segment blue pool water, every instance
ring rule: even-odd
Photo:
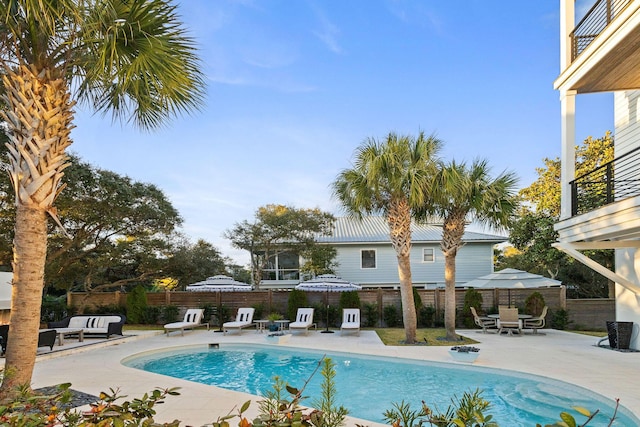
[[[382,415],[385,409],[391,409],[394,402],[409,401],[414,409],[419,409],[422,400],[439,412],[445,412],[453,397],[461,397],[465,391],[482,390],[484,398],[493,404],[489,411],[500,426],[513,426],[532,427],[539,423],[543,425],[558,421],[560,412],[567,411],[573,414],[580,423],[587,420],[570,409],[574,406],[581,406],[593,411],[599,408],[600,414],[589,424],[595,427],[608,425],[609,418],[614,412],[615,402],[582,388],[555,380],[508,371],[481,367],[339,353],[329,353],[298,349],[273,348],[269,346],[228,344],[216,349],[202,346],[181,348],[131,357],[122,362],[127,366],[160,374],[258,395],[271,388],[274,376],[279,376],[294,387],[301,387],[314,370],[324,353],[336,363],[337,400],[349,410],[349,415],[377,422],[384,422]],[[318,396],[322,377],[318,371],[303,393],[310,398],[302,403],[308,405]],[[614,426],[640,426],[640,421],[625,409],[620,408]]]

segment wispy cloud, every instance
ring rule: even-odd
[[[334,24],[330,20],[327,16],[324,10],[317,5],[312,3],[311,8],[319,22],[320,28],[312,32],[317,38],[321,40],[326,47],[332,52],[338,54],[345,54],[344,50],[339,43],[340,29]]]

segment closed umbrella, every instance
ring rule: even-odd
[[[465,287],[496,289],[508,289],[509,307],[511,303],[510,289],[537,288],[562,286],[562,282],[557,280],[548,278],[543,276],[511,268],[507,268],[475,279],[464,284]]]
[[[299,290],[310,291],[321,291],[326,292],[326,329],[321,333],[332,333],[334,332],[329,330],[329,307],[328,292],[339,292],[357,290],[363,289],[358,285],[343,279],[335,275],[326,274],[324,275],[320,275],[313,279],[298,284],[295,288]]]

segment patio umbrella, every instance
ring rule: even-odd
[[[326,292],[326,329],[321,333],[332,333],[334,332],[329,330],[329,311],[328,292],[339,292],[357,290],[363,289],[358,285],[331,274],[326,274],[324,275],[320,275],[313,279],[298,284],[295,288],[299,290],[310,291],[322,291]]]
[[[215,292],[242,291],[252,290],[252,286],[246,283],[234,280],[233,278],[223,275],[218,275],[210,277],[205,280],[191,284],[186,287],[186,291]]]
[[[508,268],[478,278],[464,284],[465,287],[496,289],[508,289],[509,307],[511,302],[510,289],[538,288],[559,286],[563,283],[557,280],[515,269]]]

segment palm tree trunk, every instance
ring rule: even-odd
[[[6,372],[0,391],[2,398],[16,392],[14,385],[30,385],[35,363],[43,288],[47,241],[47,211],[55,218],[54,201],[63,187],[62,183],[63,171],[68,164],[65,150],[71,143],[70,135],[73,117],[73,105],[65,80],[50,70],[39,70],[23,65],[16,68],[4,68],[3,83],[6,90],[4,97],[9,109],[0,112],[8,126],[9,172],[16,196],[16,222],[14,242],[13,282],[9,337],[10,342],[7,347]]]
[[[18,206],[16,214],[16,222],[14,242],[14,273],[9,334],[9,341],[6,353],[6,360],[7,372],[4,377],[0,391],[3,395],[14,390],[16,386],[30,385],[35,362],[40,321],[40,311],[42,298],[44,271],[46,255],[47,230],[46,213],[41,209]]]
[[[449,253],[445,254],[445,318],[446,340],[449,341],[457,341],[457,335],[455,331],[456,319],[456,306],[455,283],[455,262],[456,256]]]
[[[455,290],[456,278],[456,260],[457,252],[462,245],[462,238],[464,234],[466,212],[463,210],[453,209],[445,219],[443,226],[443,236],[441,246],[445,259],[445,319],[446,339],[450,341],[457,341],[457,335],[455,331],[456,321],[456,297]]]
[[[416,342],[417,317],[415,310],[410,262],[411,240],[411,213],[410,208],[405,199],[392,204],[387,215],[387,219],[390,231],[391,244],[396,252],[398,263],[398,269],[401,297],[403,320],[405,332],[405,343],[412,344]]]

